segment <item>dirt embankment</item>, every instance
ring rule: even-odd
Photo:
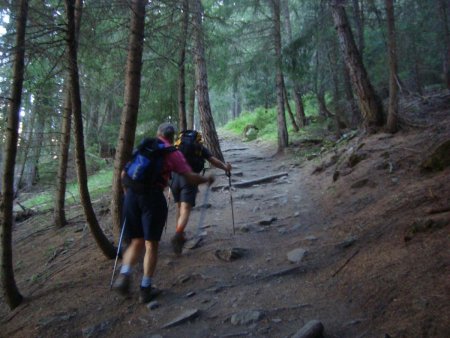
[[[433,127],[403,131],[393,136],[381,133],[369,136],[354,135],[330,150],[322,152],[309,161],[296,159],[295,150],[285,156],[274,156],[274,146],[255,141],[245,143],[229,135],[222,135],[221,140],[225,158],[234,165],[233,185],[277,174],[283,174],[270,181],[231,189],[235,224],[233,228],[228,179],[218,170],[216,188],[208,196],[204,223],[201,229],[197,228],[204,200],[203,187],[189,225],[189,235],[203,239],[193,249],[186,248],[178,259],[171,252],[169,241],[174,229],[174,207],[171,202],[167,233],[163,235],[155,284],[163,291],[151,309],[137,302],[141,266],[136,269],[131,298],[124,299],[109,290],[113,262],[102,256],[85,225],[81,207],[72,207],[68,212],[69,225],[62,229],[53,229],[50,215],[40,215],[16,225],[14,231],[14,260],[18,287],[28,300],[12,313],[3,305],[1,309],[1,337],[291,337],[312,320],[319,320],[324,328],[324,337],[450,337],[450,263],[449,245],[450,167],[434,172],[422,170],[421,165],[435,147],[450,135],[449,110],[438,116],[440,122]],[[109,195],[95,204],[104,230],[110,236]]]

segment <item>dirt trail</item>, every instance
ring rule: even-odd
[[[399,134],[394,138],[381,134],[364,139],[355,139],[339,151],[324,153],[315,160],[299,162],[292,156],[275,156],[274,145],[255,141],[246,143],[231,135],[221,135],[221,144],[225,159],[233,164],[233,184],[284,172],[289,174],[270,182],[232,190],[234,205],[235,235],[233,231],[229,190],[219,189],[210,192],[203,227],[197,231],[205,189],[201,188],[188,228],[189,236],[201,235],[202,240],[196,249],[185,248],[181,257],[174,257],[169,242],[174,230],[175,206],[170,203],[168,225],[160,245],[160,258],[154,282],[163,291],[153,309],[138,303],[138,286],[142,269],[139,265],[135,271],[131,298],[125,299],[108,289],[114,262],[104,258],[87,230],[81,207],[70,207],[69,225],[62,229],[55,229],[49,224],[50,214],[37,216],[16,226],[14,233],[16,280],[27,301],[12,313],[2,306],[0,312],[0,336],[15,337],[291,337],[312,319],[321,321],[325,329],[324,338],[357,337],[439,337],[450,336],[448,291],[449,261],[448,213],[439,214],[440,226],[418,231],[407,243],[404,236],[418,216],[423,216],[429,207],[450,202],[449,168],[438,174],[423,176],[416,167],[423,153],[403,151],[421,145],[424,154],[432,141],[425,131]],[[108,195],[94,205],[105,232],[111,236]],[[336,169],[356,149],[363,160],[356,166],[340,168],[341,176],[336,178]],[[218,179],[213,186],[228,186],[228,180],[220,170],[214,169]],[[442,123],[438,132],[444,136],[450,134],[450,123]]]

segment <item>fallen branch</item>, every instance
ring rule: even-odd
[[[426,212],[429,214],[434,214],[445,213],[450,211],[450,206],[446,206],[448,207],[437,208],[431,209]]]
[[[347,265],[354,256],[359,253],[359,249],[355,251],[345,262],[341,267],[332,274],[332,277],[334,277]]]
[[[249,148],[247,147],[239,147],[237,148],[233,148],[225,149],[221,152],[236,151],[246,150]]]
[[[278,178],[285,176],[289,175],[288,174],[287,172],[282,172],[284,173],[281,173],[269,176],[266,176],[258,179],[246,181],[237,182],[232,184],[233,187],[242,188],[248,187],[257,184],[262,183],[266,183]],[[220,186],[215,186],[211,188],[214,192],[215,191],[223,189],[228,188],[228,185],[218,185]]]

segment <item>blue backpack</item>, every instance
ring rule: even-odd
[[[176,148],[172,146],[166,146],[162,141],[157,138],[145,138],[137,147],[134,151],[130,162],[128,162],[124,169],[126,173],[123,184],[136,192],[144,192],[156,187],[159,182],[163,183],[163,179],[161,174],[164,162],[164,154],[172,152],[176,150]]]

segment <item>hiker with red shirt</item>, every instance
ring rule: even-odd
[[[159,243],[168,213],[167,201],[163,193],[164,188],[167,187],[171,172],[177,173],[185,178],[190,184],[197,185],[205,183],[212,184],[214,180],[213,175],[205,177],[193,172],[181,152],[174,149],[163,154],[163,163],[161,171],[154,182],[138,189],[132,184],[131,179],[124,169],[121,175],[125,191],[124,206],[124,216],[126,220],[125,232],[131,241],[124,254],[119,275],[113,284],[113,288],[121,294],[129,295],[132,268],[137,262],[141,254],[145,251],[143,262],[143,275],[140,286],[140,302],[147,303],[153,298],[152,285],[152,280],[157,264]],[[157,138],[163,142],[165,147],[171,147],[174,141],[175,127],[169,123],[163,123],[158,127]]]

